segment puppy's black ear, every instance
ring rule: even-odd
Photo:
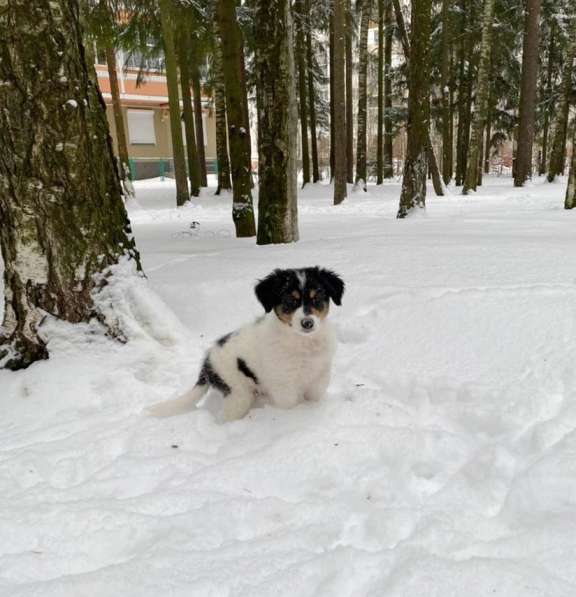
[[[271,311],[279,302],[279,294],[281,278],[281,270],[277,269],[266,277],[258,282],[258,283],[255,287],[255,293],[257,298],[264,308],[267,313]]]
[[[341,278],[335,273],[329,270],[323,269],[319,269],[320,278],[329,296],[336,305],[340,306],[345,287],[345,284]]]

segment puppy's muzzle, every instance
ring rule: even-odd
[[[304,332],[310,332],[314,329],[315,323],[313,319],[307,317],[302,319],[300,323],[301,327]]]

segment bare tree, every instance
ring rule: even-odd
[[[347,193],[346,142],[345,109],[346,105],[345,98],[346,93],[345,74],[345,21],[346,17],[345,0],[334,0],[334,89],[335,111],[335,132],[336,136],[335,153],[334,196],[334,204],[340,204],[345,198]]]

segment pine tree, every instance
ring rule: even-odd
[[[383,172],[384,168],[383,159],[384,116],[384,34],[385,4],[384,0],[378,0],[378,56],[377,79],[378,88],[377,109],[377,161],[376,165],[377,185],[382,184],[383,180]]]
[[[111,267],[126,259],[132,259],[139,269],[139,260],[125,210],[102,97],[90,76],[82,42],[78,2],[74,0],[36,0],[32,2],[6,0],[0,11],[0,125],[0,143],[4,151],[0,164],[0,243],[4,265],[5,308],[0,341],[0,366],[12,369],[23,368],[38,360],[48,358],[48,349],[39,331],[43,319],[48,316],[75,323],[98,318],[121,338],[123,330],[117,329],[98,305],[97,291],[116,277]]]
[[[411,16],[411,34],[410,47],[404,47],[408,57],[409,90],[407,130],[408,134],[406,158],[404,165],[402,188],[397,218],[404,218],[416,207],[425,207],[427,166],[427,149],[429,142],[429,119],[430,107],[429,103],[430,83],[430,56],[431,10],[432,0],[412,1]]]
[[[570,101],[572,90],[572,83],[573,65],[576,52],[576,15],[572,15],[569,33],[568,47],[565,56],[565,61],[562,73],[562,81],[559,100],[558,101],[557,116],[554,129],[554,136],[547,178],[549,182],[553,182],[557,175],[564,174],[564,168]]]
[[[384,170],[384,179],[392,178],[394,174],[393,159],[393,145],[392,112],[393,107],[392,100],[392,57],[393,35],[393,13],[392,0],[386,0],[385,9],[385,36],[384,59],[384,142],[383,150]]]
[[[347,192],[346,182],[347,178],[346,155],[345,97],[346,93],[345,70],[345,52],[346,40],[345,25],[346,15],[345,0],[334,0],[334,70],[335,130],[336,137],[335,152],[334,195],[334,204],[339,204],[345,199]]]
[[[168,92],[173,158],[176,187],[176,201],[178,206],[184,205],[189,199],[189,192],[186,175],[186,167],[180,115],[180,102],[178,86],[178,74],[174,36],[174,21],[172,13],[173,7],[170,0],[158,0],[160,11],[165,59],[165,67]]]
[[[257,79],[259,174],[258,244],[283,243],[298,241],[297,206],[296,147],[297,113],[295,99],[295,80],[293,46],[293,35],[290,0],[255,0],[255,30],[259,32],[256,41],[256,67]]]
[[[218,23],[222,41],[222,61],[225,85],[229,144],[233,193],[233,217],[237,237],[250,237],[256,234],[251,187],[251,151],[249,131],[249,117],[245,102],[246,90],[243,77],[243,43],[242,34],[236,19],[236,0],[218,0],[217,11]]]
[[[180,75],[180,82],[183,110],[183,118],[185,126],[186,148],[188,167],[188,177],[190,181],[190,192],[192,196],[198,196],[200,192],[201,180],[200,164],[197,151],[194,119],[190,87],[190,75],[189,60],[190,56],[189,33],[189,29],[191,21],[188,17],[187,12],[191,8],[180,8],[178,16],[178,20],[176,32],[176,44],[177,58]]]
[[[216,132],[216,143],[217,161],[218,181],[216,195],[220,194],[222,190],[230,190],[232,187],[230,176],[230,162],[228,152],[228,145],[226,108],[225,87],[222,60],[222,43],[218,25],[218,21],[215,17],[214,22],[214,46],[213,65],[214,87],[214,105]]]
[[[523,186],[524,182],[532,176],[532,158],[534,134],[537,85],[539,49],[539,24],[541,0],[527,0],[523,49],[522,70],[519,116],[518,145],[514,186]]]
[[[311,27],[308,27],[306,34],[306,59],[308,76],[307,77],[310,126],[310,132],[312,167],[312,181],[315,183],[320,180],[318,150],[317,140],[316,111],[316,95],[313,70],[314,70],[314,57],[313,48]],[[305,0],[304,9],[307,19],[310,20],[311,11],[310,8],[310,0]]]
[[[347,183],[354,183],[354,168],[353,143],[354,139],[353,110],[353,62],[352,45],[354,29],[354,21],[351,4],[351,0],[346,0],[346,45],[345,49],[346,61],[345,83],[346,87],[346,155]]]
[[[372,0],[362,0],[361,9],[361,18],[359,48],[358,102],[357,119],[357,137],[356,170],[355,185],[361,185],[366,192],[367,174],[367,106],[368,94],[367,85],[368,63],[368,32]]]
[[[310,163],[308,145],[308,111],[307,92],[306,51],[303,28],[310,25],[305,23],[305,18],[303,0],[296,0],[294,5],[296,40],[296,56],[298,75],[298,86],[300,115],[301,135],[301,150],[303,181],[303,187],[310,182]]]
[[[451,86],[451,70],[450,65],[452,36],[451,17],[452,0],[442,0],[442,6],[441,73],[442,115],[442,149],[443,153],[442,164],[442,171],[444,184],[448,185],[452,179],[453,169],[453,149],[452,145],[453,127],[450,84]]]
[[[490,84],[490,58],[492,46],[492,37],[494,10],[494,0],[484,0],[484,8],[482,26],[482,39],[480,53],[480,61],[476,94],[475,107],[470,144],[470,150],[463,190],[463,194],[467,194],[471,190],[476,190],[481,169],[481,160],[483,156],[483,138],[489,102]]]

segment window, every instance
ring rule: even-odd
[[[129,138],[132,145],[139,144],[156,144],[155,130],[154,125],[154,110],[128,110],[127,114]]]

